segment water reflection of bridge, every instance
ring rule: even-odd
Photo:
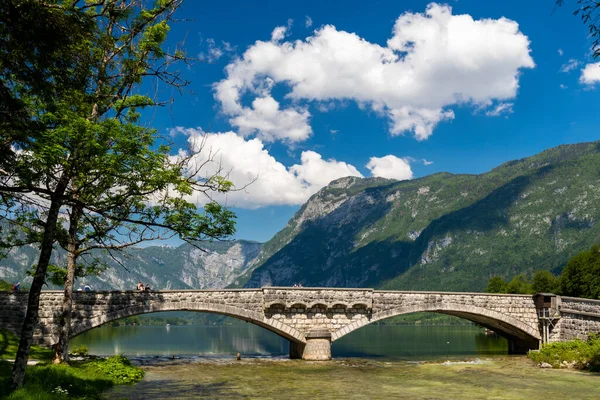
[[[235,317],[261,326],[290,340],[290,356],[310,360],[325,360],[331,357],[331,342],[361,327],[386,318],[416,312],[434,312],[457,316],[472,321],[495,331],[508,339],[510,352],[515,353],[538,347],[541,342],[565,340],[577,337],[585,337],[591,332],[600,332],[600,301],[556,296],[550,294],[520,295],[473,293],[385,291],[369,289],[323,288],[289,288],[270,287],[261,289],[156,291],[148,292],[116,291],[81,292],[74,293],[72,336],[118,319],[134,315],[162,311],[189,311],[210,312]],[[40,298],[40,318],[36,333],[37,342],[50,345],[57,341],[58,323],[62,301],[62,291],[43,291]],[[0,292],[0,324],[15,332],[20,330],[27,302],[27,293]]]

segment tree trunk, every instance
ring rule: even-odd
[[[73,207],[70,217],[70,222],[67,243],[67,273],[64,285],[64,294],[62,308],[62,314],[60,320],[59,340],[55,348],[55,356],[53,360],[54,364],[68,362],[69,353],[68,342],[70,336],[72,309],[72,300],[78,253],[78,243],[77,238],[78,226],[82,211],[80,207]]]
[[[44,229],[44,234],[40,249],[40,254],[38,263],[29,293],[27,310],[21,333],[19,345],[15,361],[13,368],[10,387],[11,391],[21,388],[23,384],[30,349],[33,339],[34,330],[38,322],[39,304],[40,293],[45,282],[46,271],[49,264],[52,252],[56,226],[62,202],[55,199],[51,201],[50,207]],[[65,191],[63,187],[61,194]]]

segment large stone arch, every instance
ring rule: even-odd
[[[488,309],[475,306],[445,302],[443,303],[436,302],[432,304],[425,303],[406,307],[400,307],[380,312],[374,313],[371,319],[364,318],[355,321],[346,327],[333,333],[331,338],[332,342],[344,336],[353,331],[371,323],[398,315],[408,314],[418,312],[434,312],[457,316],[472,321],[489,328],[500,334],[508,339],[512,346],[516,345],[518,348],[512,349],[517,351],[523,347],[536,348],[541,340],[541,336],[539,330],[509,315]]]
[[[304,334],[292,327],[271,318],[267,318],[262,314],[254,311],[246,310],[222,304],[204,303],[189,303],[182,305],[165,302],[158,302],[142,305],[138,305],[125,308],[104,315],[82,320],[73,319],[70,339],[89,330],[122,318],[148,313],[168,311],[183,311],[206,312],[229,316],[246,321],[262,327],[292,342],[300,344],[307,343]],[[50,345],[56,344],[58,338],[52,338]]]

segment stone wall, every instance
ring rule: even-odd
[[[600,333],[600,300],[585,299],[561,296],[558,307],[560,319],[556,320],[548,340],[552,342],[576,339],[587,339],[590,333]]]
[[[320,342],[327,340],[333,341],[367,324],[397,315],[423,311],[443,313],[468,319],[489,327],[510,338],[533,347],[541,339],[538,320],[532,296],[463,293],[377,291],[372,289],[318,288],[271,288],[258,289],[197,291],[193,290],[145,292],[128,291],[94,292],[74,292],[73,326],[72,331],[74,335],[123,317],[158,311],[183,310],[211,312],[231,316],[257,324],[301,345],[306,344],[308,336],[321,331]],[[589,332],[600,331],[600,301],[562,297],[561,319],[555,326],[550,340],[561,340],[586,336]],[[62,291],[45,291],[41,294],[40,323],[35,332],[37,343],[52,344],[56,342],[62,297]],[[0,326],[18,334],[24,316],[27,293],[0,292]],[[331,335],[324,339],[321,332],[327,332]]]

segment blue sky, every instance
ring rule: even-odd
[[[395,1],[317,1],[287,2],[273,1],[185,2],[177,16],[188,20],[172,26],[169,45],[185,39],[187,55],[203,59],[183,71],[193,93],[176,94],[172,108],[152,112],[151,123],[163,132],[172,134],[178,146],[193,142],[204,159],[208,149],[238,187],[255,181],[243,190],[218,199],[238,213],[237,238],[266,241],[279,231],[304,201],[330,180],[346,175],[379,176],[401,179],[416,178],[442,171],[457,173],[482,173],[508,160],[525,157],[561,144],[597,140],[596,82],[600,82],[600,68],[591,57],[591,42],[581,21],[572,15],[574,0],[552,14],[553,1],[495,1],[465,0],[442,3]],[[205,140],[203,149],[198,148],[200,137]]]

